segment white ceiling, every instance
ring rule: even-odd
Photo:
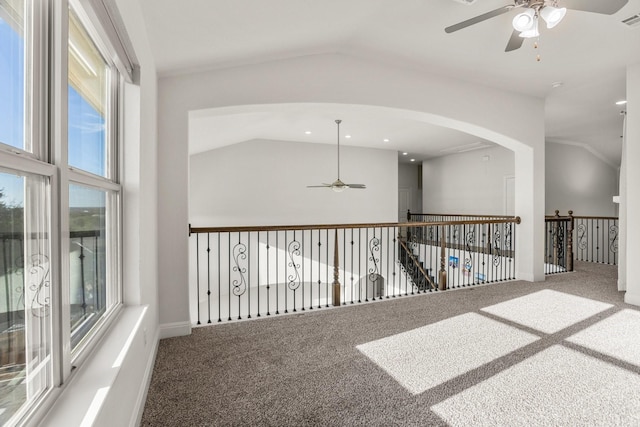
[[[508,4],[512,0],[479,0],[471,6],[451,0],[141,0],[153,53],[161,76],[207,69],[223,68],[320,53],[341,53],[425,70],[546,99],[546,140],[583,146],[614,166],[620,162],[622,123],[621,108],[614,103],[625,97],[625,65],[640,63],[640,26],[628,27],[620,21],[640,11],[640,0],[631,0],[615,15],[606,15],[570,10],[558,26],[550,30],[542,27],[538,50],[533,48],[533,40],[526,40],[521,49],[505,54],[504,48],[511,33],[513,11],[451,34],[444,33],[445,27]],[[199,138],[193,138],[191,153],[251,139],[272,139],[335,143],[335,118],[343,119],[343,134],[352,133],[353,139],[340,138],[342,144],[387,148],[411,152],[417,159],[444,154],[443,148],[479,143],[477,138],[457,132],[404,120],[374,109],[308,104],[297,108],[262,111],[234,109],[198,113],[195,128],[217,137],[209,139],[213,146],[197,146]],[[554,90],[551,83],[559,81],[564,84]],[[383,137],[392,140],[383,146]],[[304,130],[312,130],[312,135],[304,135]],[[440,141],[438,146],[428,141]]]

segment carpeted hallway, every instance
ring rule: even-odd
[[[566,425],[640,425],[640,310],[623,302],[623,294],[616,290],[616,267],[578,262],[576,272],[548,277],[544,283],[512,282],[344,307],[194,329],[191,336],[161,340],[142,421],[145,426],[202,426],[399,425],[422,426],[455,425],[465,426]]]

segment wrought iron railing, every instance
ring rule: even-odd
[[[567,216],[560,216],[556,209],[555,215],[545,217],[546,228],[545,251],[545,274],[554,274],[574,270],[573,260],[618,265],[618,242],[619,226],[617,217],[591,216],[574,216],[572,211],[569,211]]]
[[[20,232],[0,232],[0,380],[4,375],[19,371],[25,362],[25,341],[24,336],[25,314],[27,309],[35,315],[46,317],[49,313],[49,301],[48,289],[50,282],[49,261],[45,255],[39,254],[25,255],[25,234]],[[100,253],[103,249],[100,243],[101,234],[100,230],[70,232],[71,262],[74,266],[72,273],[71,300],[71,319],[72,323],[87,317],[87,313],[97,305],[102,305],[105,296],[98,285],[100,274]],[[38,280],[26,284],[25,275]],[[26,293],[25,286],[30,286]]]
[[[619,224],[617,217],[594,216],[573,216],[575,233],[574,238],[575,246],[574,250],[576,259],[582,261],[601,263],[614,265],[618,265],[618,246]]]
[[[560,216],[557,209],[554,216],[545,216],[545,255],[544,257],[545,263],[544,267],[546,275],[573,271],[573,222],[572,211],[569,211],[569,216]]]
[[[430,223],[397,223],[296,226],[191,228],[190,246],[192,265],[192,321],[197,324],[237,320],[346,305],[515,278],[515,224],[519,223],[518,217],[508,219]]]

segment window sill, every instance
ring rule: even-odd
[[[108,425],[109,417],[113,422],[113,414],[109,414],[109,406],[120,404],[125,397],[132,408],[131,413],[121,413],[120,416],[134,422],[137,418],[137,411],[141,411],[146,390],[147,382],[150,377],[158,339],[148,340],[143,324],[147,313],[147,306],[135,306],[133,307],[124,307],[120,314],[95,350],[65,385],[49,411],[43,418],[40,427],[66,425],[88,426],[97,425]],[[137,390],[138,396],[121,396],[118,400],[117,393],[122,389]],[[135,379],[128,376],[132,370],[145,379],[139,382]]]

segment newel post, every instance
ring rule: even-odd
[[[341,294],[339,278],[339,257],[338,246],[339,248],[338,241],[338,231],[336,228],[335,232],[334,253],[334,276],[332,298],[333,296],[333,306],[341,306]]]
[[[439,290],[443,291],[447,289],[447,274],[445,269],[446,263],[446,258],[445,241],[446,243],[444,228],[441,233],[441,258],[440,262],[439,281]],[[439,227],[444,227],[443,225]]]
[[[407,221],[410,222],[411,220],[411,213],[409,209],[407,211]]]
[[[567,241],[567,271],[573,271],[573,262],[574,258],[573,247],[573,238],[574,222],[573,211],[569,209],[568,214],[569,218],[570,216],[570,221],[568,222]]]

